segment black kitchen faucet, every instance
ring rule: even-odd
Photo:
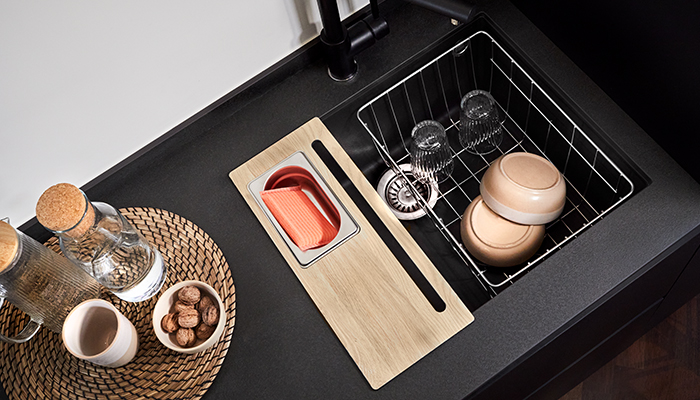
[[[317,0],[319,6],[323,27],[320,37],[325,49],[328,66],[328,72],[332,79],[339,81],[349,81],[357,74],[357,64],[353,57],[389,33],[389,27],[386,21],[379,14],[378,0],[370,0],[372,15],[355,23],[346,29],[340,18],[337,0]],[[475,6],[463,0],[408,0],[411,2],[436,12],[441,13],[461,22],[467,22],[474,13]]]

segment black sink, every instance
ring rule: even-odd
[[[434,119],[446,127],[455,158],[455,169],[450,179],[439,186],[439,202],[423,217],[403,224],[469,308],[475,310],[507,288],[545,259],[590,229],[595,229],[595,223],[649,184],[649,180],[589,117],[584,114],[565,94],[483,16],[463,26],[436,46],[415,56],[363,91],[321,118],[375,188],[382,174],[390,168],[400,174],[400,164],[408,163],[407,147],[412,127],[421,120]],[[487,266],[473,258],[460,243],[459,222],[466,207],[479,193],[479,182],[486,169],[498,156],[515,151],[526,151],[546,157],[563,173],[567,182],[567,201],[562,217],[547,225],[545,240],[537,254],[521,265],[505,268]],[[466,92],[473,89],[487,90],[494,96],[505,116],[505,136],[497,151],[480,157],[467,152],[458,143],[459,101]]]

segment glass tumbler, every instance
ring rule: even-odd
[[[459,139],[460,143],[468,152],[479,155],[487,154],[496,149],[503,139],[502,124],[497,103],[490,93],[482,90],[473,90],[465,95],[460,102],[460,122]]]
[[[452,152],[447,139],[446,133],[444,128],[439,122],[431,120],[427,120],[419,123],[412,129],[412,141],[410,147],[410,157],[411,171],[415,178],[424,183],[435,182],[439,183],[447,179],[451,174],[454,168],[454,162],[452,158]]]

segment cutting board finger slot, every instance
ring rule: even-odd
[[[391,233],[386,226],[345,173],[344,171],[320,140],[314,140],[311,146],[346,192],[351,198],[402,266],[429,303],[438,312],[443,312],[446,308],[446,304],[417,266]]]

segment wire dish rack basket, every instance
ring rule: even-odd
[[[480,280],[492,297],[522,275],[559,249],[630,196],[634,189],[633,183],[545,91],[488,32],[479,31],[456,45],[364,105],[357,111],[357,117],[368,132],[385,164],[407,182],[409,188],[437,228],[463,261]],[[528,261],[515,267],[501,268],[485,265],[471,256],[461,242],[460,225],[463,212],[472,200],[480,194],[479,187],[482,176],[491,163],[504,154],[520,151],[537,154],[551,161],[565,177],[567,192],[566,205],[561,216],[546,226],[545,240],[536,254]],[[419,194],[418,184],[399,167],[410,162],[408,151],[412,128],[419,122],[427,119],[436,120],[446,127],[455,165],[451,178],[439,185],[438,202],[431,208]],[[463,150],[458,140],[460,99],[473,89],[487,90],[495,98],[505,118],[503,125],[504,137],[499,147],[489,154],[478,156]]]

